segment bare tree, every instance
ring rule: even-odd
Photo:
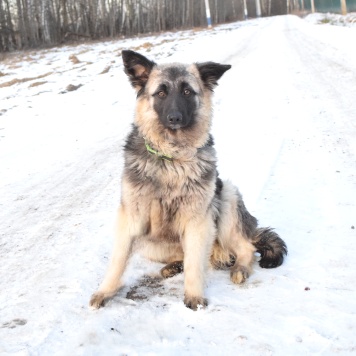
[[[117,36],[131,36],[137,34],[196,27],[206,26],[205,0],[0,0],[0,51],[4,51],[43,46],[52,46],[70,40],[76,40],[106,38],[113,38]],[[249,14],[253,16],[256,14],[256,0],[208,0],[213,24],[242,20],[244,16],[244,1]],[[286,0],[261,0],[261,11],[263,16],[287,13]],[[298,4],[298,0],[289,0],[291,8]]]
[[[16,41],[15,34],[9,2],[8,0],[0,0],[0,52],[9,51],[16,48],[17,44]]]

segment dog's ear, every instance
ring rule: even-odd
[[[204,84],[209,90],[213,91],[214,87],[217,86],[217,82],[225,72],[231,68],[231,65],[224,65],[212,62],[206,62],[204,63],[197,63],[196,65],[199,71],[200,75],[201,78]]]
[[[129,50],[123,50],[122,53],[123,63],[125,68],[125,72],[128,76],[132,85],[137,91],[141,91],[144,87],[147,81],[151,71],[155,64],[153,61],[151,61],[142,55],[136,52]]]

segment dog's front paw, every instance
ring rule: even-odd
[[[249,276],[250,274],[248,268],[247,268],[243,266],[236,266],[238,267],[234,267],[231,271],[230,276],[231,281],[236,284],[240,284],[244,283]]]
[[[101,292],[97,292],[92,295],[89,303],[89,307],[92,309],[99,309],[99,308],[104,306],[106,301],[105,294]]]
[[[190,297],[186,296],[184,299],[184,303],[186,306],[187,307],[195,311],[198,310],[199,306],[203,308],[204,308],[208,305],[208,301],[206,298],[200,297]]]

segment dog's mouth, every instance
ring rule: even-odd
[[[178,130],[182,128],[182,125],[178,124],[170,124],[172,125],[168,125],[168,129],[173,130],[171,131],[175,131]]]

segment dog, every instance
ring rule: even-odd
[[[208,302],[204,295],[204,280],[206,268],[210,265],[216,268],[230,270],[231,281],[237,284],[244,283],[251,273],[256,251],[261,255],[259,263],[262,268],[273,268],[281,265],[287,252],[286,244],[272,228],[259,228],[256,218],[248,212],[238,189],[229,182],[220,180],[217,170],[217,161],[213,138],[210,132],[212,116],[212,95],[218,81],[231,66],[212,62],[198,63],[187,65],[178,63],[158,65],[139,53],[125,49],[122,54],[125,71],[137,94],[137,102],[133,127],[126,140],[124,148],[125,160],[122,178],[121,201],[118,213],[118,227],[113,252],[107,273],[97,292],[92,295],[90,302],[91,308],[98,308],[117,293],[121,286],[121,278],[131,254],[138,249],[148,258],[165,264],[160,273],[166,279],[184,271],[184,304],[193,310],[207,306]]]

